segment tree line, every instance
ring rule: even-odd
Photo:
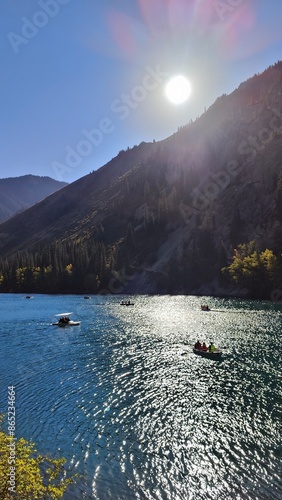
[[[71,292],[82,293],[86,291],[96,293],[99,289],[105,287],[110,273],[111,268],[114,264],[114,259],[112,253],[107,257],[105,244],[101,241],[96,241],[90,240],[84,243],[79,239],[75,241],[69,241],[55,242],[49,245],[37,245],[33,251],[18,252],[8,259],[0,259],[0,292],[16,292],[67,293]]]

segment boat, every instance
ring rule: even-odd
[[[216,349],[212,352],[213,351],[199,349],[193,348],[193,353],[199,356],[201,356],[210,359],[216,360],[220,360],[222,355],[222,351],[218,349]]]
[[[80,321],[74,321],[70,319],[70,315],[74,313],[71,312],[67,313],[63,313],[57,314],[54,316],[59,317],[58,321],[56,323],[52,323],[53,326],[65,327],[68,326],[76,326],[80,325]]]
[[[135,304],[129,301],[123,301],[119,304],[125,306],[132,306]]]
[[[210,309],[208,305],[201,305],[201,310],[204,311],[210,311]]]

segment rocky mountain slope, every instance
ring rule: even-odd
[[[48,177],[43,177],[31,175],[20,176],[20,177],[0,179],[0,222],[3,222],[17,213],[21,212],[67,185],[66,183],[57,181]]]
[[[140,145],[123,152],[102,168],[68,186],[10,220],[0,225],[0,252],[4,274],[9,266],[32,270],[36,265],[42,274],[29,282],[29,287],[37,287],[41,291],[51,291],[43,279],[44,269],[54,276],[50,283],[59,291],[153,293],[232,293],[230,285],[222,275],[221,268],[231,262],[234,246],[254,240],[259,251],[270,247],[278,256],[282,245],[282,63],[278,62],[260,75],[256,75],[240,85],[232,94],[222,96],[199,118],[183,127],[164,141]],[[9,285],[9,289],[17,289],[16,277]],[[24,274],[21,283],[26,283]]]

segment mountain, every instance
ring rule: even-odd
[[[0,223],[8,219],[17,213],[21,212],[26,209],[67,185],[66,183],[57,181],[48,177],[44,177],[31,175],[20,176],[20,177],[0,179]]]
[[[105,166],[69,185],[27,210],[0,225],[0,291],[26,291],[96,293],[187,293],[255,296],[269,298],[282,282],[281,246],[282,242],[282,63],[278,62],[262,73],[247,80],[229,95],[223,95],[198,119],[182,127],[169,138],[158,142],[144,143],[122,152]]]

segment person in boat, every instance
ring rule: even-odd
[[[69,323],[70,319],[69,318],[65,316],[66,317],[62,317],[59,319],[59,323],[61,323],[65,324]]]
[[[207,351],[208,349],[208,347],[207,347],[205,342],[203,342],[202,346],[202,350]]]
[[[213,353],[215,351],[215,347],[213,343],[214,342],[211,342],[208,349],[210,353],[211,351]]]
[[[198,339],[194,346],[195,349],[200,350],[201,348],[201,343],[199,341]]]

